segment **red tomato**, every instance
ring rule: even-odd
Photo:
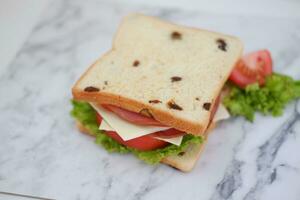
[[[101,105],[105,108],[109,110],[117,115],[121,118],[132,123],[140,125],[151,126],[166,126],[164,125],[152,118],[130,111],[124,109],[116,106],[105,104],[107,105]]]
[[[153,150],[164,147],[169,144],[168,143],[161,140],[159,140],[155,138],[150,135],[147,135],[136,138],[130,140],[124,141],[116,132],[112,131],[105,131],[105,134],[112,138],[118,142],[124,145],[129,147],[134,148],[141,151],[148,151]]]
[[[115,140],[121,144],[123,144],[123,145],[137,149],[141,151],[147,151],[156,149],[164,147],[168,145],[168,143],[164,141],[156,139],[150,134],[133,139],[125,141],[115,132],[113,131],[104,131],[106,135],[107,135]],[[102,120],[102,118],[97,112],[97,123],[100,124],[101,124]]]
[[[98,125],[100,125],[102,121],[102,118],[97,112],[96,117],[96,118]]]
[[[267,50],[258,50],[260,51],[253,52],[246,55],[240,60],[239,60],[237,64],[233,70],[229,78],[232,82],[242,88],[243,88],[250,84],[257,82],[262,86],[265,82],[265,77],[268,75],[272,74],[272,60],[270,52]]]

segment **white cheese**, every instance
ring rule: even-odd
[[[167,138],[154,137],[157,139],[165,141],[176,145],[179,146],[181,143],[183,136],[179,136],[179,137],[170,138],[166,139]],[[117,131],[111,127],[105,120],[102,120],[102,121],[99,128],[100,130],[111,131]]]
[[[132,139],[145,135],[159,131],[168,129],[171,127],[164,127],[144,126],[136,125],[120,118],[115,114],[102,108],[102,107],[91,104],[102,117],[103,119],[100,125],[99,129],[101,130],[112,131],[116,131],[124,141]],[[220,104],[216,113],[214,117],[213,122],[215,122],[229,118],[230,116],[228,112],[225,107],[221,104]],[[178,136],[180,137],[171,138],[167,139],[158,137],[155,138],[177,145],[180,145],[182,141],[183,137],[184,136]]]
[[[225,119],[228,119],[230,116],[229,112],[227,110],[223,104],[220,104],[213,119],[213,122],[217,122]]]
[[[102,120],[100,126],[99,125],[99,130],[112,131],[116,131],[104,120]]]
[[[178,146],[180,146],[183,138],[183,136],[179,136],[177,137],[170,138],[166,138],[154,137],[157,139],[167,142],[174,144]]]
[[[126,141],[135,138],[145,135],[163,130],[169,129],[171,127],[167,127],[147,126],[143,126],[134,124],[122,119],[115,114],[111,112],[106,110],[100,106],[97,106],[93,104],[91,104],[102,117],[120,136],[122,139]]]

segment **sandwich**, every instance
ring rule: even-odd
[[[123,19],[113,40],[112,48],[87,69],[75,84],[72,89],[73,98],[72,102],[74,107],[72,113],[76,120],[76,124],[80,131],[96,138],[96,142],[110,152],[131,153],[147,163],[152,164],[163,163],[185,172],[190,171],[194,167],[207,140],[208,134],[216,125],[218,121],[228,118],[229,114],[227,110],[222,104],[222,92],[232,70],[242,55],[243,47],[242,43],[238,38],[231,36],[205,30],[186,27],[161,20],[157,18],[138,14],[130,14]]]

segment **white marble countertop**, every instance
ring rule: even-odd
[[[300,152],[300,104],[296,102],[290,104],[282,117],[275,118],[258,115],[252,124],[240,118],[233,118],[220,124],[211,135],[207,145],[196,167],[191,173],[185,174],[163,165],[155,166],[148,166],[130,155],[109,154],[94,144],[93,139],[78,132],[69,114],[71,93],[70,88],[82,72],[99,56],[110,48],[112,37],[122,16],[135,11],[153,15],[178,23],[236,35],[245,42],[245,51],[267,48],[272,52],[275,70],[300,80],[300,27],[299,4],[295,1],[290,0],[272,7],[264,12],[261,8],[256,11],[244,8],[244,12],[224,9],[213,10],[214,1],[203,9],[192,8],[191,4],[185,7],[180,7],[180,0],[170,6],[164,1],[159,6],[155,3],[147,3],[95,0],[82,1],[78,0],[53,0],[46,6],[33,29],[13,60],[5,62],[12,64],[0,68],[0,125],[1,129],[0,150],[0,191],[19,193],[56,199],[170,199],[237,200],[268,199],[279,200],[283,199],[296,200],[300,198],[300,156],[296,153]],[[9,199],[1,195],[0,199]]]

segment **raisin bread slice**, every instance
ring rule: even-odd
[[[241,41],[234,37],[214,32],[177,25],[152,17],[139,14],[132,14],[125,17],[119,28],[114,40],[112,49],[93,64],[81,77],[72,89],[74,99],[103,104],[111,104],[131,111],[145,113],[152,116],[161,123],[185,132],[197,135],[204,133],[208,125],[212,107],[231,71],[241,55],[243,47]]]

